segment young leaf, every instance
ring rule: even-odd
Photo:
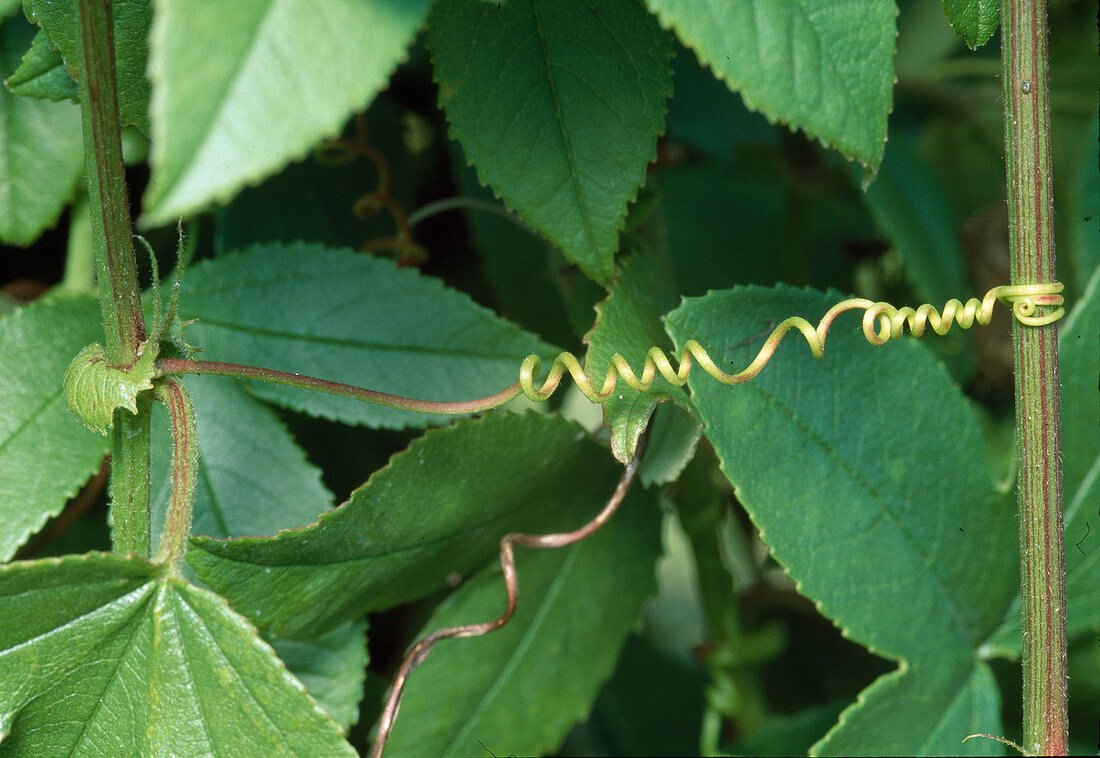
[[[323,512],[332,508],[333,497],[320,481],[320,471],[306,460],[305,455],[269,407],[257,401],[236,380],[220,377],[193,376],[183,380],[194,406],[200,456],[194,500],[192,533],[217,537],[273,534],[279,530],[311,523]],[[152,517],[154,536],[161,531],[170,493],[171,443],[166,413],[160,405],[154,407],[151,453]]]
[[[321,516],[316,525],[264,538],[219,541],[206,538],[194,538],[186,560],[204,582],[228,595],[234,607],[275,636],[301,637],[321,632],[345,620],[421,597],[446,586],[448,575],[466,575],[484,565],[497,551],[500,538],[510,532],[576,528],[596,513],[612,492],[619,468],[577,426],[555,416],[496,414],[428,432],[374,475],[340,507]]]
[[[62,392],[62,378],[73,356],[85,345],[102,336],[99,311],[94,300],[84,297],[35,303],[0,319],[0,502],[0,560],[9,560],[21,544],[50,518],[60,512],[65,503],[97,469],[109,446],[109,440],[85,428],[70,411]]]
[[[553,349],[437,281],[373,256],[306,243],[265,245],[195,266],[184,279],[180,307],[181,318],[200,320],[187,330],[188,340],[204,349],[203,360],[222,360],[294,372],[419,399],[447,401],[471,400],[502,390],[517,380],[520,363],[528,353],[550,354]],[[347,398],[270,384],[251,383],[250,388],[258,397],[314,415],[374,427],[400,428],[448,421],[450,417],[400,410]]]
[[[652,255],[635,254],[624,260],[607,299],[598,305],[596,324],[584,339],[589,346],[584,365],[598,390],[602,385],[613,354],[622,354],[639,377],[649,349],[655,346],[668,351],[670,344],[659,319],[677,303],[672,274],[665,262]],[[602,405],[604,423],[610,429],[612,453],[625,465],[633,456],[637,442],[658,403],[671,399],[687,408],[686,391],[671,385],[658,375],[649,391],[639,392],[629,387],[620,376],[613,397]],[[696,431],[690,430],[688,435],[697,439]],[[675,369],[679,362],[673,357],[672,364]]]
[[[979,429],[963,396],[923,345],[909,339],[874,348],[866,341],[851,314],[832,326],[821,362],[813,361],[801,335],[792,332],[759,376],[744,385],[724,387],[699,370],[690,375],[692,397],[727,476],[773,554],[806,595],[851,638],[898,662],[900,667],[868,688],[815,750],[817,754],[982,752],[984,746],[960,745],[960,739],[973,732],[1000,733],[993,677],[975,658],[977,649],[999,622],[1016,589],[1016,525],[1012,513],[991,489]],[[729,348],[745,326],[798,314],[813,322],[839,297],[781,287],[771,291],[748,286],[689,300],[666,319],[675,342],[697,338],[717,361],[742,368],[756,355],[760,344]]]
[[[1100,501],[1100,438],[1097,434],[1100,416],[1096,401],[1096,377],[1100,375],[1100,352],[1097,348],[1097,336],[1100,332],[1100,268],[1096,268],[1080,300],[1059,329],[1059,375],[1061,383],[1061,415],[1067,615],[1067,636],[1071,638],[1100,629],[1100,532],[1096,519],[1096,503]],[[1021,644],[1021,606],[1018,594],[1005,617],[1005,624],[987,643],[987,654],[1015,658],[1019,656]]]
[[[72,197],[83,166],[80,113],[78,108],[69,102],[56,103],[15,95],[6,87],[0,85],[0,242],[26,246],[33,242],[42,231],[55,223],[65,205]],[[20,18],[14,17],[3,21],[0,27],[0,78],[6,79],[16,70],[34,35],[33,28]]]
[[[303,641],[289,640],[277,640],[272,643],[276,653],[295,677],[305,685],[309,693],[340,727],[346,731],[358,720],[360,702],[363,698],[364,683],[368,658],[366,639],[366,620],[357,620],[341,625],[318,637]]]
[[[609,522],[596,533],[569,548],[528,552],[520,547],[517,564],[521,596],[515,617],[500,630],[478,638],[443,641],[411,676],[398,719],[385,752],[390,756],[463,756],[489,753],[499,755],[543,755],[555,750],[575,721],[586,718],[602,683],[611,676],[626,635],[636,626],[644,599],[655,590],[655,564],[660,552],[660,511],[652,494],[635,490]],[[489,620],[501,614],[505,588],[498,566],[485,570],[450,596],[435,612],[424,633],[443,627]]]
[[[147,135],[150,131],[148,115],[150,86],[145,77],[147,53],[147,40],[152,20],[151,0],[112,0],[112,26],[115,48],[115,62],[118,91],[120,121],[122,125],[134,125]],[[44,29],[52,46],[60,52],[68,70],[78,77],[83,68],[75,10],[74,0],[26,0],[27,16]]]
[[[3,752],[22,755],[91,754],[218,756],[292,755],[301,756],[357,755],[334,724],[251,627],[214,594],[167,575],[164,569],[140,560],[108,554],[89,555],[11,564],[0,568],[0,721],[4,726]]]
[[[65,66],[60,52],[51,47],[45,30],[39,30],[34,36],[30,50],[24,55],[19,66],[6,80],[9,89],[18,95],[34,97],[56,101],[67,100],[78,101],[79,94],[77,86]]]
[[[213,202],[226,202],[244,187],[274,173],[293,160],[303,157],[320,139],[336,134],[352,112],[363,108],[384,85],[408,47],[427,10],[428,0],[340,0],[276,2],[272,0],[156,0],[157,11],[150,41],[150,74],[155,85],[151,107],[153,145],[150,157],[153,175],[144,199],[144,222],[154,226],[194,212]],[[288,93],[298,93],[304,100],[288,100]]]
[[[771,120],[785,123],[859,161],[873,173],[881,160],[891,102],[896,8],[893,3],[870,0],[837,3],[832,0],[766,0],[712,3],[707,0],[646,0],[665,26],[674,29],[682,42],[732,90],[740,92],[747,106],[766,115]]]
[[[568,0],[524,0],[497,4],[471,0],[447,0],[437,3],[429,19],[428,40],[440,89],[440,101],[450,121],[452,132],[485,184],[593,279],[605,284],[614,272],[613,259],[629,202],[645,179],[645,166],[655,158],[655,139],[662,130],[665,102],[670,92],[669,39],[636,0],[594,0],[585,4]]]
[[[944,0],[944,11],[951,25],[972,50],[986,43],[998,28],[1000,8],[998,0]]]

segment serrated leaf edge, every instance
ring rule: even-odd
[[[462,158],[466,166],[473,168],[479,184],[490,191],[508,210],[520,217],[529,228],[549,244],[558,250],[592,280],[602,285],[608,285],[615,276],[615,255],[618,251],[614,249],[605,270],[598,271],[579,261],[572,260],[561,246],[535,225],[515,206],[514,198],[507,194],[499,192],[496,187],[483,176],[482,169],[469,158],[464,147],[462,147]],[[637,182],[628,177],[631,183],[635,184],[633,194],[623,202],[618,221],[613,230],[616,237],[625,229],[630,204],[636,201],[640,190],[645,186],[648,166],[657,160],[657,144],[660,138],[665,135],[667,127],[668,102],[673,94],[671,67],[675,54],[674,46],[670,44],[667,54],[670,75],[665,90],[664,104],[659,117],[661,125],[655,135],[652,148],[640,170],[641,176]],[[440,101],[437,105],[444,114],[450,138],[462,146],[462,142],[454,132],[454,126],[449,112]],[[428,44],[433,67],[432,79],[440,92],[446,86],[439,80],[434,51]],[[671,31],[662,26],[666,34]],[[574,183],[576,179],[571,173]]]

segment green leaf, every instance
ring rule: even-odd
[[[1100,415],[1097,404],[1097,379],[1100,375],[1100,352],[1097,348],[1097,336],[1100,332],[1100,266],[1094,271],[1085,291],[1070,316],[1059,329],[1063,471],[1067,613],[1067,635],[1075,636],[1100,630],[1100,523],[1096,520],[1100,498]]]
[[[972,50],[986,43],[998,28],[1000,8],[998,0],[943,0],[945,13],[951,25]]]
[[[1097,504],[1100,500],[1100,437],[1096,434],[1100,421],[1096,400],[1096,379],[1100,374],[1100,353],[1097,349],[1097,336],[1100,332],[1100,268],[1096,268],[1079,302],[1059,329],[1059,354],[1064,520],[1067,607],[1066,614],[1067,636],[1071,638],[1100,629],[1100,523],[1097,519]],[[1015,658],[1021,654],[1021,605],[1018,593],[1005,618],[1005,623],[987,643],[986,654]]]
[[[229,597],[234,607],[276,636],[306,637],[363,614],[422,597],[446,586],[448,574],[466,575],[479,568],[496,553],[499,539],[508,532],[574,528],[593,515],[613,490],[618,468],[577,426],[555,416],[496,414],[429,432],[394,457],[342,506],[322,516],[316,525],[266,538],[219,541],[196,537],[186,559],[202,580]]]
[[[553,349],[437,281],[378,257],[301,242],[287,245],[269,244],[197,265],[184,279],[180,305],[181,318],[201,320],[187,331],[188,340],[204,349],[202,359],[228,361],[293,372],[419,399],[447,401],[470,400],[500,391],[517,381],[522,358],[531,353],[549,354]],[[452,417],[417,413],[301,389],[252,382],[250,386],[257,397],[317,416],[376,427],[399,428],[449,421]]]
[[[195,212],[213,202],[226,202],[245,186],[277,172],[289,162],[302,157],[323,138],[335,135],[353,112],[363,108],[381,90],[408,47],[427,10],[428,0],[293,0],[284,3],[273,0],[156,0],[156,15],[150,40],[150,74],[155,84],[151,106],[152,133],[151,178],[144,200],[144,222],[155,226]]]
[[[150,85],[145,77],[147,54],[147,41],[152,21],[151,0],[112,0],[112,26],[115,49],[115,61],[120,120],[122,125],[134,125],[147,135],[150,131],[148,113],[149,107]],[[67,68],[78,81],[83,67],[73,0],[26,0],[25,4],[28,17],[45,31],[52,46],[60,52]]]
[[[646,165],[655,158],[655,138],[663,130],[664,102],[670,93],[669,38],[636,0],[512,0],[501,5],[474,0],[444,0],[436,4],[427,29],[442,104],[456,138],[480,176],[506,204],[563,251],[566,257],[599,283],[607,283],[614,271],[613,258],[629,203],[644,182]]]
[[[181,756],[356,755],[337,727],[320,709],[245,620],[232,612],[221,598],[168,575],[164,568],[107,553],[11,564],[0,569],[0,717],[5,733],[0,755],[176,755]]]
[[[698,441],[702,434],[702,426],[687,409],[672,403],[664,403],[656,408],[650,428],[650,435],[645,456],[638,474],[640,480],[647,486],[654,484],[666,484],[677,480],[686,465],[693,459]]]
[[[576,720],[586,718],[602,683],[611,676],[626,636],[636,626],[643,601],[655,588],[654,565],[660,553],[660,511],[652,495],[628,498],[604,528],[569,548],[528,552],[521,547],[517,565],[521,593],[515,617],[498,631],[478,638],[442,641],[410,678],[400,713],[386,751],[389,756],[543,755],[554,751]],[[500,615],[506,590],[498,566],[484,571],[459,589],[438,608],[425,632],[452,625],[487,621]]]
[[[62,394],[62,378],[73,355],[89,342],[103,335],[98,308],[90,297],[37,302],[0,318],[0,560],[9,560],[18,548],[52,516],[56,514],[98,468],[110,442],[84,427],[71,412]]]
[[[741,98],[732,92],[699,63],[696,55],[678,42],[674,43],[673,74],[673,96],[669,102],[666,122],[668,138],[684,142],[715,157],[725,160],[733,159],[737,149],[746,142],[773,146],[778,143],[779,131],[760,115],[747,110]]]
[[[51,47],[45,30],[39,30],[33,39],[30,50],[24,55],[19,66],[6,80],[9,89],[18,95],[34,97],[56,101],[67,100],[77,101],[79,96],[77,86],[65,66],[60,52]]]
[[[821,362],[813,361],[800,334],[791,334],[758,377],[743,385],[724,387],[699,370],[688,379],[693,400],[726,474],[774,555],[805,594],[852,639],[899,663],[899,668],[868,688],[815,750],[819,754],[920,754],[980,752],[989,747],[958,742],[972,732],[1000,733],[991,676],[975,661],[976,651],[999,622],[1016,589],[1016,524],[1011,512],[991,488],[980,431],[965,398],[924,346],[911,338],[875,348],[864,339],[855,316],[847,314],[832,326]],[[666,319],[677,345],[693,337],[709,348],[712,358],[739,371],[758,353],[759,343],[730,349],[738,334],[767,318],[779,320],[797,314],[814,322],[840,297],[782,287],[770,291],[748,286],[689,300]]]
[[[891,102],[896,6],[880,0],[854,0],[842,4],[829,0],[757,0],[753,2],[711,2],[707,0],[646,0],[663,25],[674,30],[683,43],[732,90],[740,92],[747,106],[774,121],[785,123],[859,161],[873,173],[881,160]]]
[[[0,242],[24,246],[33,242],[42,231],[55,223],[66,203],[72,198],[83,168],[83,154],[79,108],[68,102],[56,103],[18,96],[0,85]],[[31,43],[35,31],[22,18],[14,17],[4,20],[0,29],[0,78],[7,79],[20,65],[21,57]]]
[[[596,323],[584,339],[589,347],[585,360],[586,373],[590,375],[597,390],[601,388],[613,355],[622,354],[636,374],[641,375],[648,350],[655,346],[668,352],[671,346],[661,324],[660,318],[678,302],[670,269],[665,262],[652,255],[634,254],[622,262],[620,270],[607,299],[598,305]],[[633,457],[639,436],[644,431],[655,408],[660,402],[671,399],[687,407],[686,393],[658,375],[648,392],[639,392],[629,387],[620,377],[613,396],[602,407],[604,422],[611,432],[611,446],[614,456],[625,465]],[[678,366],[677,357],[672,357],[673,369]]]
[[[189,376],[183,382],[192,399],[198,432],[199,462],[193,509],[192,533],[220,537],[273,534],[281,529],[311,524],[321,513],[332,508],[333,495],[321,484],[319,470],[307,461],[304,454],[272,410],[252,397],[237,381],[221,377]],[[171,440],[166,411],[158,404],[154,410],[151,452],[152,514],[154,536],[161,531],[170,495]]]
[[[363,696],[368,656],[366,641],[366,620],[359,620],[346,623],[321,636],[304,641],[278,640],[272,643],[276,653],[295,677],[305,685],[310,694],[340,727],[346,731],[358,720],[359,703]]]

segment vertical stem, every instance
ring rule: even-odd
[[[171,417],[173,445],[171,496],[164,528],[156,561],[166,563],[178,576],[191,526],[195,483],[198,463],[198,454],[195,419],[190,398],[182,384],[174,379],[164,379],[156,385],[156,398],[168,408]]]
[[[76,8],[82,49],[82,69],[79,76],[85,160],[99,296],[105,332],[105,345],[110,362],[122,365],[134,364],[142,341],[146,339],[131,233],[131,225],[122,158],[110,0],[78,0]],[[148,403],[144,414],[116,413],[112,449],[112,503],[114,549],[118,552],[149,556],[148,450],[149,446]]]
[[[110,0],[80,0],[77,7],[82,42],[83,68],[80,82],[85,162],[101,306],[104,322],[107,354],[112,363],[129,366],[137,359],[139,343],[146,339],[131,234],[131,226],[122,155],[113,49]]]
[[[1057,326],[1033,327],[1014,323],[1016,417],[1023,624],[1022,650],[1024,707],[1023,746],[1029,755],[1065,755],[1067,750],[1067,690],[1064,555],[1060,447],[1060,427]],[[1002,0],[1002,72],[1004,95],[1011,273],[1012,284],[1055,282],[1055,269],[1046,2],[1039,0]]]
[[[151,403],[147,397],[139,397],[137,403],[138,411],[137,415],[124,411],[115,411],[112,445],[110,492],[112,524],[112,544],[115,552],[136,554],[145,558],[151,555],[150,493],[149,460]]]

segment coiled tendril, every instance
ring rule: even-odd
[[[674,368],[665,352],[657,347],[649,348],[639,377],[620,353],[613,354],[600,389],[596,389],[592,380],[572,353],[562,352],[553,361],[548,376],[538,388],[535,379],[541,364],[539,356],[531,354],[521,363],[519,383],[522,393],[534,401],[545,400],[555,392],[567,371],[582,394],[593,403],[602,403],[611,398],[620,379],[630,388],[640,392],[649,390],[658,374],[673,386],[680,387],[686,383],[693,361],[718,382],[729,385],[739,384],[757,376],[773,355],[787,332],[795,329],[803,334],[814,358],[822,358],[827,334],[837,315],[849,310],[864,310],[862,329],[865,337],[874,346],[902,336],[906,329],[915,337],[921,337],[929,325],[938,335],[945,335],[956,322],[963,329],[989,324],[997,300],[1010,305],[1016,319],[1027,326],[1043,326],[1055,322],[1065,314],[1062,283],[994,286],[981,300],[972,297],[965,304],[956,299],[949,300],[940,312],[932,304],[924,304],[915,309],[859,298],[848,299],[834,305],[815,326],[801,317],[789,317],[775,327],[752,362],[739,373],[726,373],[717,366],[700,343],[691,338],[684,344],[678,367]]]

